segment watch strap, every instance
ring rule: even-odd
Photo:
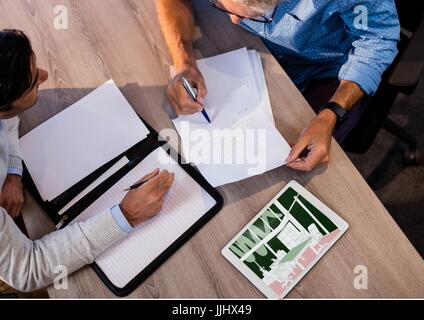
[[[339,104],[335,102],[329,102],[321,108],[320,112],[326,109],[329,109],[335,113],[337,117],[337,122],[339,123],[343,122],[346,118],[347,112],[349,112],[345,109]]]

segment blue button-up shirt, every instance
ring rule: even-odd
[[[274,21],[270,24],[265,24],[244,20],[241,25],[248,30],[261,36],[270,50],[278,59],[290,77],[301,90],[305,89],[309,81],[313,79],[336,78],[355,82],[369,95],[375,94],[384,72],[393,61],[398,52],[397,48],[400,32],[400,26],[394,0],[285,0],[277,8]]]

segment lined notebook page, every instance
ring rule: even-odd
[[[113,206],[121,201],[125,195],[124,190],[144,176],[157,168],[175,173],[175,180],[173,186],[166,196],[163,211],[153,219],[141,225],[133,232],[124,239],[111,247],[102,255],[95,260],[98,265],[114,285],[122,289],[136,276],[153,261],[216,204],[215,200],[194,181],[162,148],[158,148],[106,193],[85,210],[73,223],[83,220]],[[164,164],[162,159],[166,159],[170,163]]]

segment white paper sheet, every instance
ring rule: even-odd
[[[275,121],[274,118],[271,104],[268,90],[265,77],[262,63],[260,53],[254,50],[249,50],[248,52],[251,62],[253,69],[256,82],[258,88],[259,102],[259,106],[268,116],[271,122],[275,125]]]
[[[215,187],[234,182],[274,169],[285,164],[285,160],[291,149],[289,145],[274,126],[266,113],[262,109],[257,107],[257,103],[246,85],[225,96],[214,100],[210,106],[212,117],[212,124],[208,124],[200,113],[187,116],[182,116],[172,122],[181,137],[184,157],[190,162],[194,163],[209,182]],[[226,144],[231,146],[226,149],[224,143],[225,138],[216,138],[219,133],[223,136],[235,137]],[[241,133],[241,139],[236,138]],[[219,149],[217,145],[224,146]]]
[[[108,170],[97,179],[88,187],[85,190],[79,194],[66,205],[63,209],[59,211],[59,215],[62,215],[69,209],[88,194],[93,190],[100,185],[115,173],[129,163],[128,157],[124,157],[121,159]]]
[[[113,81],[111,80],[65,110],[30,132],[21,139],[21,148],[24,160],[41,196],[45,200],[52,200],[103,165],[147,137],[149,132]]]
[[[211,110],[212,102],[218,98],[225,96],[244,85],[248,87],[249,91],[254,95],[254,99],[258,102],[257,107],[262,109],[268,116],[271,122],[274,123],[274,119],[260,55],[257,51],[243,48],[216,56],[203,59],[197,61],[198,66],[204,78],[208,90],[208,94],[205,101],[205,107],[210,117],[214,116],[215,110]],[[171,75],[175,76],[175,69],[171,66]]]
[[[158,216],[148,222],[141,225],[132,233],[109,249],[102,255],[95,260],[98,265],[115,286],[122,288],[146,267],[216,204],[215,200],[194,181],[163,149],[159,148],[151,154],[126,176],[82,213],[73,223],[83,220],[113,206],[121,201],[125,195],[124,190],[144,176],[157,168],[175,173],[175,182],[166,196],[163,210]],[[169,163],[163,162],[165,158]]]
[[[204,77],[208,91],[208,96],[205,98],[211,97],[213,98],[225,96],[242,86],[245,84],[254,95],[256,100],[259,101],[260,97],[252,63],[246,48],[242,48],[237,50],[216,56],[199,60],[197,62],[198,66]]]

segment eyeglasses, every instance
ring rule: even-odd
[[[241,19],[245,19],[256,22],[269,24],[273,22],[277,9],[277,7],[275,7],[271,16],[272,17],[268,17],[264,15],[255,18],[251,18],[239,15],[229,11],[221,6],[218,2],[218,0],[209,0],[209,5],[222,12],[232,15],[236,16]]]

